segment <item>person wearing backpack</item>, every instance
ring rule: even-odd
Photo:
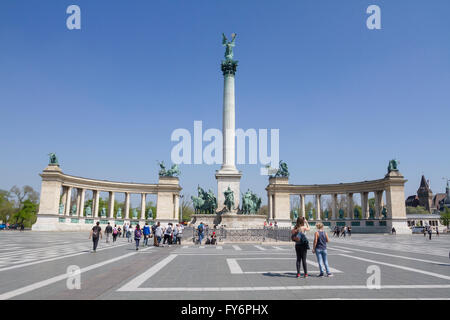
[[[322,223],[317,223],[316,228],[317,230],[314,236],[314,241],[312,253],[315,253],[318,261],[319,267],[320,272],[319,277],[324,277],[324,266],[328,277],[332,277],[332,274],[329,269],[327,257],[327,243],[329,240],[327,233],[323,231],[323,227],[324,227]]]
[[[142,236],[142,232],[139,225],[140,224],[136,225],[136,228],[134,232],[134,238],[136,245],[136,252],[139,248],[139,243]]]
[[[144,240],[143,244],[144,246],[148,246],[148,240],[150,236],[150,228],[148,224],[148,223],[147,221],[143,229]]]
[[[158,222],[156,227],[155,230],[154,237],[155,235],[156,242],[156,246],[160,247],[161,239],[163,234],[162,229],[160,225],[160,222]]]
[[[157,239],[155,234],[156,232],[157,224],[153,224],[151,227],[151,232],[153,236],[154,247],[155,246],[157,246]]]
[[[297,277],[298,279],[300,276],[300,268],[303,264],[304,274],[304,278],[308,277],[307,269],[307,265],[306,261],[307,251],[309,248],[309,242],[304,232],[311,230],[307,221],[304,217],[299,217],[297,220],[291,236],[292,241],[295,241],[295,248],[297,260],[296,259]]]
[[[177,238],[179,229],[178,228],[178,224],[176,224],[173,230],[173,237],[172,244],[173,242],[176,246],[177,242]]]
[[[97,222],[95,226],[92,229],[89,238],[90,240],[92,237],[93,243],[93,251],[91,252],[95,253],[97,248],[99,239],[102,238],[101,226],[100,228],[99,224],[101,223]]]
[[[202,222],[201,221],[198,227],[198,228],[199,244],[201,245],[204,235],[204,226]]]
[[[113,229],[113,234],[112,232],[113,238],[113,243],[117,241],[116,240],[118,235],[119,230],[118,232],[118,229],[116,224]]]
[[[132,242],[132,235],[133,229],[131,225],[129,225],[127,229],[127,242]]]
[[[106,243],[109,243],[110,241],[110,237],[113,231],[111,226],[109,222],[108,223],[105,229],[106,239]]]
[[[172,243],[172,234],[173,230],[172,227],[172,223],[169,223],[168,226],[164,232],[164,236],[163,245],[166,243],[166,239],[167,240],[169,247]]]

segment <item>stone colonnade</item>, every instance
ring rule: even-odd
[[[42,181],[40,204],[37,221],[33,226],[33,230],[45,231],[68,230],[84,230],[88,228],[92,228],[93,220],[99,220],[103,223],[113,223],[118,220],[145,224],[146,203],[147,195],[154,193],[157,197],[156,210],[153,214],[153,219],[157,213],[156,219],[162,223],[173,222],[178,222],[179,198],[181,189],[178,177],[160,177],[158,184],[149,184],[114,182],[77,177],[64,174],[58,165],[50,165],[41,173]],[[121,217],[114,218],[114,202],[116,193],[125,193],[125,209]],[[141,198],[141,212],[139,217],[133,217],[130,211],[130,194],[139,194]],[[109,193],[107,213],[103,216],[99,207],[100,191]],[[91,215],[86,214],[84,206],[87,190],[92,190],[93,194]],[[72,193],[76,191],[76,200],[72,201]]]
[[[309,220],[308,214],[305,210],[305,195],[313,195],[315,199],[314,203],[316,215],[311,219],[315,222],[321,221],[321,197],[325,195],[331,195],[332,203],[332,211],[326,223],[330,228],[336,225],[342,225],[345,220],[352,220],[349,224],[353,227],[370,227],[363,232],[369,232],[376,229],[371,227],[379,227],[378,232],[384,231],[388,233],[394,226],[398,232],[402,232],[410,233],[406,223],[406,211],[404,199],[404,185],[407,180],[397,171],[391,171],[383,179],[352,183],[348,183],[321,185],[290,185],[287,177],[278,177],[270,178],[268,187],[266,189],[268,197],[268,217],[270,221],[277,221],[278,225],[290,226],[292,222],[290,216],[290,195],[298,195],[300,199],[300,209],[299,216],[304,215]],[[347,199],[345,208],[346,216],[340,218],[337,204],[339,194],[345,194]],[[354,216],[354,205],[353,196],[358,193],[361,195],[361,199],[362,215],[358,218]],[[373,218],[370,217],[369,204],[369,193],[373,191],[375,198],[375,210]],[[383,208],[386,208],[386,219],[382,214]],[[386,204],[383,203],[383,194],[385,194],[386,200]],[[376,220],[382,221],[375,224]]]

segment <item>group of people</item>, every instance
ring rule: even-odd
[[[115,225],[112,227],[109,222],[105,229],[106,243],[110,243],[111,236],[113,243],[117,241],[117,237],[127,237],[129,243],[135,241],[136,249],[138,251],[142,239],[142,246],[147,246],[150,238],[154,239],[153,245],[157,247],[161,246],[161,240],[163,245],[167,244],[169,246],[173,244],[180,244],[183,236],[183,230],[184,228],[182,224],[176,224],[174,227],[172,223],[169,223],[167,227],[162,227],[159,221],[156,225],[150,226],[146,222],[142,229],[138,223],[134,228],[131,224],[124,224],[123,229],[119,226]],[[96,252],[99,240],[103,237],[102,230],[98,221],[91,231],[89,238],[93,240],[93,252]]]
[[[296,259],[297,279],[301,276],[300,270],[302,265],[304,273],[303,277],[308,278],[307,265],[307,252],[310,248],[309,241],[306,236],[306,232],[310,230],[310,227],[307,220],[303,217],[299,217],[296,222],[295,226],[292,230],[291,238],[295,243],[295,248],[297,260]],[[327,253],[327,243],[329,240],[327,233],[323,231],[324,225],[321,223],[317,223],[316,226],[317,231],[315,232],[312,253],[316,255],[319,266],[319,277],[323,277],[325,271],[328,277],[333,277],[328,264]]]
[[[429,239],[430,241],[432,236],[433,231],[432,227],[427,225],[423,230],[423,232],[425,238],[428,233]],[[437,227],[435,228],[436,234],[436,236],[440,237],[439,236],[439,228]]]
[[[337,226],[336,225],[333,231],[333,236],[336,237],[342,237],[351,236],[352,229],[351,226],[343,226],[341,227]]]
[[[203,224],[203,222],[200,222],[200,223],[197,227],[198,244],[202,245],[202,241],[205,237],[205,233],[206,235],[205,245],[206,244],[213,244],[211,245],[217,244],[216,226],[215,225],[212,233],[211,236],[208,236],[208,225]]]

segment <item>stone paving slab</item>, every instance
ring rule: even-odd
[[[338,270],[332,278],[319,278],[315,255],[308,251],[308,263],[309,279],[295,278],[295,254],[293,243],[226,243],[215,246],[202,246],[190,244],[143,248],[137,252],[134,245],[121,238],[114,246],[101,242],[97,254],[89,253],[90,242],[85,233],[59,233],[7,232],[0,234],[0,298],[21,299],[165,299],[173,300],[194,299],[204,300],[209,299],[380,299],[394,298],[403,299],[450,299],[450,261],[447,256],[450,246],[450,237],[446,235],[427,241],[420,235],[406,236],[354,235],[350,238],[330,238],[329,251],[329,266]],[[67,285],[67,268],[70,264],[78,266],[82,269],[80,290],[68,290]],[[369,289],[366,285],[369,274],[366,269],[373,265],[378,266],[381,276],[381,289]],[[243,273],[233,273],[228,263],[231,258],[237,264]]]

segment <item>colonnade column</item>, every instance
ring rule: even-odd
[[[272,200],[271,202],[272,198],[272,196],[269,192],[268,194],[268,217],[269,221],[273,218],[272,215]]]
[[[147,194],[143,193],[141,195],[141,215],[140,219],[143,220],[145,220],[146,201],[146,195]]]
[[[319,221],[321,220],[321,206],[320,202],[321,196],[319,193],[317,196],[316,194],[316,220]]]
[[[65,216],[70,215],[70,207],[71,203],[72,189],[73,189],[72,187],[68,187],[67,194],[66,202],[65,206],[64,213]]]
[[[87,190],[83,189],[78,189],[82,191],[81,192],[79,208],[78,213],[79,211],[79,217],[83,217],[84,215],[84,211],[85,195],[85,191]]]
[[[80,209],[81,197],[81,193],[80,188],[76,188],[76,210],[75,214],[78,218],[80,215]]]
[[[362,214],[362,218],[364,219],[368,219],[369,217],[369,207],[368,196],[368,192],[362,192],[361,195],[361,200]]]
[[[338,195],[336,194],[332,194],[332,219],[335,220],[337,219],[337,199]]]
[[[354,214],[353,209],[354,204],[353,203],[353,193],[348,193],[347,196],[347,210],[348,212],[347,217],[351,219],[354,219]]]
[[[98,218],[99,208],[99,204],[100,192],[97,190],[93,190],[93,212],[94,218]]]
[[[109,217],[110,219],[114,218],[114,203],[115,193],[113,192],[109,192]]]
[[[300,216],[302,217],[306,217],[305,206],[305,196],[306,195],[302,194],[300,196],[300,202],[301,214]]]
[[[382,200],[382,192],[384,191],[375,191],[375,217],[376,219],[380,219],[381,214]]]
[[[174,194],[174,215],[173,219],[175,219],[179,221],[179,196],[178,194]]]
[[[129,213],[130,205],[130,193],[126,192],[128,193],[125,193],[125,208],[124,219],[129,219],[130,217]]]
[[[68,187],[64,186],[62,188],[62,195],[60,204],[62,203],[64,206],[62,214],[63,215],[65,214],[65,210],[67,201],[67,197]],[[58,210],[58,214],[60,214],[60,213]],[[59,206],[58,209],[59,210]]]

